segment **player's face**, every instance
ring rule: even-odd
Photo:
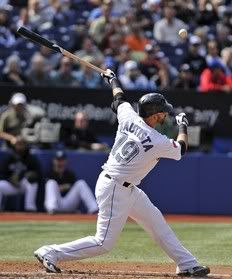
[[[164,123],[165,119],[168,114],[169,113],[163,112],[159,113],[158,112],[157,117],[158,117],[157,122],[158,123],[162,125]]]

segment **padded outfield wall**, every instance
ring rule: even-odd
[[[142,183],[141,186],[153,202],[156,205],[165,213],[217,214],[232,214],[232,160],[231,153],[225,154],[210,154],[197,153],[193,154],[188,154],[179,162],[161,159],[157,166]],[[1,92],[0,97],[0,113],[5,109],[12,93],[17,91],[24,92],[27,96],[29,103],[38,105],[45,109],[49,118],[54,122],[58,121],[70,123],[76,111],[85,110],[89,113],[92,126],[100,135],[113,137],[115,133],[117,124],[116,117],[110,108],[112,97],[110,90],[89,90],[76,88],[74,89],[60,88],[0,87]],[[179,112],[183,110],[187,113],[192,125],[201,125],[210,129],[217,136],[221,136],[232,137],[232,96],[226,94],[218,93],[202,94],[198,92],[181,91],[165,91],[165,95],[170,102],[174,104],[175,111]],[[96,179],[101,170],[101,166],[107,158],[107,154],[97,153],[70,152],[69,153],[69,163],[76,173],[78,177],[86,179],[94,191]],[[43,165],[44,169],[48,166],[54,151],[49,151],[45,150],[41,151],[34,151]],[[134,104],[143,93],[139,92],[128,92],[129,100]],[[4,155],[0,152],[0,166]]]

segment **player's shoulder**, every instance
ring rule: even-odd
[[[133,107],[130,103],[126,101],[126,102],[121,103],[118,107],[118,111],[117,109],[118,114],[129,115],[133,116],[138,115],[136,111],[135,111]]]
[[[150,133],[150,138],[151,136],[152,140],[157,142],[157,144],[163,144],[169,140],[169,139],[166,135],[162,134],[158,131],[156,129],[152,129]]]

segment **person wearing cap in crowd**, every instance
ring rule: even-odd
[[[32,154],[30,154],[30,149],[28,145],[24,139],[20,136],[18,136],[16,142],[13,147],[12,152],[8,153],[2,164],[0,176],[0,211],[2,208],[2,200],[3,196],[19,195],[20,194],[25,193],[24,204],[24,210],[29,211],[37,211],[36,199],[39,186],[41,182],[41,167],[39,162],[37,158]]]
[[[193,74],[191,68],[188,64],[182,64],[180,67],[180,71],[178,76],[173,82],[173,87],[176,88],[189,89],[198,87],[197,86],[197,84],[195,83]]]
[[[190,37],[189,42],[189,47],[187,52],[183,60],[182,64],[188,64],[190,67],[194,75],[197,84],[199,82],[199,78],[201,73],[207,66],[205,58],[199,54],[199,49],[201,45],[201,41],[200,37],[194,35]]]
[[[150,79],[151,78],[156,74],[159,69],[159,62],[156,56],[157,53],[159,49],[158,45],[154,42],[153,44],[146,44],[144,49],[145,53],[145,55],[143,59],[139,62],[139,68],[144,75],[148,78]]]
[[[156,85],[154,81],[153,80],[149,80],[146,76],[141,73],[136,62],[132,60],[130,60],[125,63],[125,74],[119,76],[119,80],[122,85],[125,89],[131,89],[131,90],[135,89],[142,90],[140,89],[149,90],[154,90],[156,87]]]
[[[68,168],[67,163],[67,157],[66,153],[62,150],[58,150],[55,155],[52,162],[52,168],[48,173],[46,177],[45,192],[45,208],[48,213],[53,214],[57,212],[75,212],[80,204],[81,199],[83,201],[87,209],[87,213],[93,214],[97,212],[98,208],[94,196],[87,183],[83,179],[77,180],[75,174]]]
[[[44,111],[36,106],[31,106],[27,105],[27,101],[26,96],[22,93],[18,92],[13,95],[9,102],[9,106],[0,116],[0,139],[4,140],[8,147],[14,145],[17,141],[17,136],[21,135],[23,128],[33,126],[34,123],[44,116]]]
[[[210,91],[219,91],[223,92],[232,93],[232,79],[224,73],[224,68],[221,62],[216,59],[214,59],[209,62],[208,68],[205,69],[202,73],[200,77],[200,81],[199,90],[204,93],[208,93]]]

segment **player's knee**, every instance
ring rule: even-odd
[[[113,248],[114,244],[112,241],[104,241],[101,246],[101,249],[106,253],[110,252]]]

